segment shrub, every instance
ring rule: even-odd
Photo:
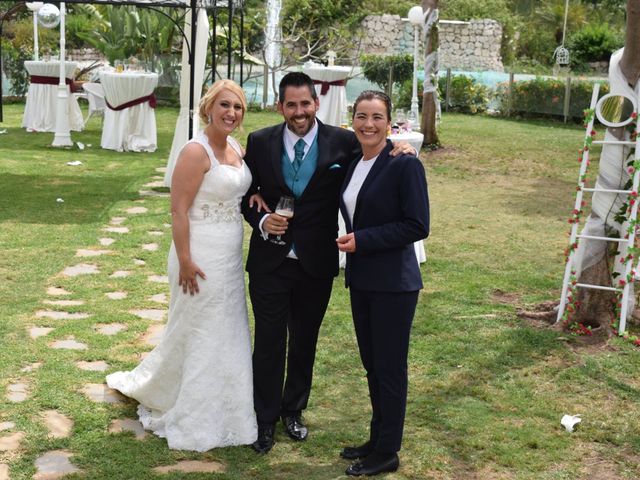
[[[608,61],[612,53],[619,48],[623,46],[624,42],[621,34],[614,32],[605,23],[599,23],[595,24],[589,24],[584,28],[569,37],[567,46],[571,54],[570,58],[571,62],[572,68],[583,68],[589,62],[604,61]]]
[[[449,110],[473,114],[485,112],[490,99],[491,93],[489,88],[483,85],[477,84],[476,80],[470,77],[463,75],[452,75],[451,79],[449,95]],[[439,89],[442,101],[446,101],[445,97],[446,93],[446,76],[439,77]]]
[[[513,96],[510,110],[512,115],[530,116],[563,116],[564,108],[565,89],[566,85],[565,80],[538,78],[528,81],[518,81],[513,83]],[[569,113],[569,117],[578,120],[582,119],[584,109],[589,108],[593,87],[593,82],[583,81],[572,81],[571,85]],[[508,84],[504,83],[499,85],[496,97],[499,103],[499,109],[502,114],[507,114],[509,102],[508,89]],[[607,93],[609,89],[607,84],[601,84],[601,95]]]

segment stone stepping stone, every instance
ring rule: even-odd
[[[160,246],[156,243],[148,243],[142,245],[142,249],[148,251],[157,251],[159,247]]]
[[[116,390],[110,388],[105,384],[86,384],[81,391],[91,400],[98,403],[124,403],[125,397]]]
[[[123,223],[127,218],[125,217],[112,217],[109,223],[113,225],[119,225]]]
[[[190,460],[180,461],[172,465],[157,467],[152,470],[157,473],[164,474],[172,472],[195,473],[197,472],[202,473],[224,473],[226,469],[225,465],[219,462],[210,462]]]
[[[47,299],[43,300],[44,305],[45,304],[59,306],[79,306],[84,304],[85,302],[82,300],[48,300]]]
[[[147,435],[147,434],[142,425],[138,420],[126,418],[127,419],[119,419],[113,420],[108,428],[108,433],[120,433],[129,431],[134,433],[136,440],[143,440]]]
[[[76,466],[71,463],[69,459],[73,456],[72,452],[65,450],[54,450],[46,453],[35,460],[35,464],[37,471],[32,480],[56,480],[61,478],[68,474],[81,472]]]
[[[115,335],[120,332],[127,329],[126,325],[119,323],[112,323],[110,324],[100,324],[96,325],[96,329],[98,333],[109,336]]]
[[[103,250],[97,249],[99,250],[89,249],[78,249],[75,255],[77,257],[92,257],[99,256],[112,253],[112,251],[110,250]]]
[[[4,452],[13,451],[17,450],[20,446],[21,442],[25,436],[24,432],[17,432],[0,438],[0,452]]]
[[[114,243],[116,240],[112,238],[101,238],[100,237],[99,242],[102,246],[108,246]]]
[[[40,337],[48,335],[50,332],[54,330],[54,328],[50,327],[33,327],[29,329],[29,334],[31,339],[36,339]]]
[[[103,230],[107,232],[114,233],[118,233],[122,234],[129,233],[129,229],[126,227],[121,227],[113,226],[111,227],[105,227]]]
[[[80,369],[86,371],[101,371],[101,372],[105,371],[110,367],[109,364],[104,361],[79,361],[74,364]]]
[[[134,264],[140,266],[146,265],[146,262],[144,260],[135,258],[133,261]]]
[[[132,207],[125,210],[127,214],[138,214],[147,213],[148,211],[149,210],[145,207],[137,206],[136,207]]]
[[[131,310],[128,312],[140,318],[149,320],[157,322],[161,322],[165,320],[166,310],[150,309],[145,309],[141,310]]]
[[[164,181],[158,180],[144,184],[143,187],[153,188],[164,187]]]
[[[155,171],[159,173],[166,173],[166,167],[159,167],[155,168]]]
[[[7,390],[7,394],[6,396],[8,400],[14,403],[24,402],[28,397],[28,388],[27,384],[23,383],[16,383],[8,385]]]
[[[162,225],[166,228],[170,228],[173,226],[170,224],[165,223]]]
[[[160,344],[165,330],[165,325],[156,325],[158,324],[150,326],[140,339],[144,344],[155,347]]]
[[[91,264],[76,264],[78,265],[71,266],[64,269],[61,274],[65,276],[72,277],[88,274],[95,274],[99,273],[99,269],[98,269],[97,265]]]
[[[152,174],[151,179],[156,180],[163,180],[164,178],[164,176],[158,175],[153,175]]]
[[[10,480],[9,473],[9,466],[6,464],[0,464],[0,480]]]
[[[148,231],[147,234],[153,236],[160,236],[164,235],[164,232],[162,231]]]
[[[13,422],[8,421],[6,422],[1,422],[0,425],[0,432],[7,430],[9,430],[15,428],[15,423]]]
[[[27,372],[27,373],[35,370],[41,367],[42,366],[42,362],[35,362],[26,366],[21,369],[21,372]]]
[[[159,293],[161,294],[157,294],[150,297],[149,298],[150,301],[163,304],[167,304],[168,303],[168,299],[166,294],[164,293]]]
[[[47,429],[49,430],[49,437],[54,438],[68,438],[71,434],[74,423],[72,420],[63,414],[54,410],[43,411],[41,416]]]
[[[147,277],[148,281],[158,283],[163,283],[167,284],[169,283],[168,276],[164,275],[152,275]]]
[[[58,296],[69,295],[73,292],[68,291],[63,288],[57,287],[49,287],[46,293],[49,295],[54,296]]]
[[[115,291],[113,292],[109,292],[105,293],[106,297],[112,300],[119,300],[123,299],[127,297],[127,292],[121,291]]]
[[[74,337],[72,336],[66,339],[62,340],[58,340],[49,344],[51,348],[56,349],[81,350],[85,350],[89,348],[86,344],[76,341]]]
[[[109,276],[111,278],[122,278],[127,277],[132,273],[129,271],[125,271],[119,270],[121,271],[116,271]]]
[[[138,193],[140,196],[155,197],[169,197],[169,192],[161,192],[153,190],[139,190]]]
[[[77,312],[73,313],[62,311],[39,310],[35,312],[35,317],[40,318],[48,318],[57,320],[76,319],[82,319],[89,318],[92,314]]]

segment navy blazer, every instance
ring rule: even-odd
[[[419,159],[412,155],[388,156],[393,144],[387,140],[387,145],[379,155],[359,191],[352,224],[349,220],[342,196],[351,179],[357,162],[351,164],[341,190],[340,207],[348,233],[355,232],[356,252],[347,255],[345,278],[346,286],[360,290],[390,292],[407,292],[420,290],[423,285],[413,243],[427,237],[429,233],[429,203],[425,170]]]
[[[249,273],[265,273],[272,272],[281,265],[294,242],[297,257],[305,271],[316,278],[330,278],[338,274],[338,252],[335,240],[338,232],[338,205],[340,189],[349,165],[361,155],[360,145],[352,131],[324,124],[316,119],[318,123],[318,157],[317,168],[301,196],[295,201],[294,216],[290,221],[288,229],[281,239],[287,243],[282,246],[263,240],[258,226],[264,213],[248,207],[248,197],[258,190],[273,212],[281,195],[294,196],[286,184],[282,171],[282,162],[284,123],[262,129],[252,133],[248,136],[245,160],[252,174],[252,184],[242,201],[242,214],[253,228],[246,267]]]

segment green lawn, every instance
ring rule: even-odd
[[[409,400],[400,471],[382,478],[472,480],[631,479],[640,478],[640,350],[615,337],[607,345],[585,346],[577,338],[519,320],[515,308],[558,299],[564,267],[563,258],[578,172],[577,151],[582,146],[583,128],[548,121],[522,122],[445,113],[441,127],[442,150],[421,155],[427,169],[432,211],[431,235],[426,244],[428,261],[422,268],[425,283],[414,324],[411,343]],[[165,108],[157,109],[159,151],[152,153],[118,153],[99,149],[101,120],[92,118],[86,131],[71,136],[89,146],[84,150],[51,148],[53,133],[28,134],[20,127],[23,105],[9,105],[0,130],[0,182],[0,423],[13,422],[15,426],[0,432],[0,464],[8,465],[10,480],[33,478],[36,458],[50,450],[66,449],[83,473],[66,478],[105,479],[342,479],[348,463],[337,456],[341,447],[366,439],[369,410],[366,383],[358,356],[343,277],[337,278],[331,303],[321,331],[312,396],[306,418],[311,431],[307,442],[293,443],[278,430],[275,449],[262,457],[245,447],[227,448],[200,454],[169,450],[164,440],[150,435],[140,442],[132,433],[107,433],[113,419],[135,416],[136,402],[115,405],[92,402],[80,391],[86,383],[103,383],[104,373],[80,370],[74,362],[105,360],[112,371],[135,366],[148,348],[138,340],[153,322],[136,317],[129,310],[162,308],[149,297],[169,291],[166,284],[147,282],[149,275],[163,275],[170,238],[168,197],[139,194],[166,163],[178,110]],[[151,469],[181,460],[216,460],[225,465],[225,473],[157,474]],[[50,438],[40,415],[53,409],[74,420],[71,437]],[[83,305],[64,307],[44,304],[47,288],[56,286],[72,292],[67,298],[85,301]],[[278,114],[249,112],[240,140],[256,128],[278,122]],[[76,277],[61,277],[62,269],[81,263],[96,264],[101,273]],[[58,320],[37,316],[41,309],[91,313],[91,318]],[[26,384],[28,399],[15,404],[5,397],[9,385]],[[564,414],[582,414],[583,422],[572,435],[559,426]],[[48,344],[71,337],[89,347],[85,350],[54,350]],[[95,324],[124,323],[127,329],[111,337],[98,333]],[[2,439],[17,432],[25,432],[19,449],[2,451]],[[124,217],[128,235],[104,232],[112,217]],[[107,256],[76,258],[77,249],[111,249]],[[55,328],[47,335],[31,340],[28,330],[34,326]],[[126,300],[108,300],[105,292],[128,291]],[[126,214],[126,208],[145,206],[147,213]],[[97,241],[104,236],[117,241],[104,248]],[[159,243],[158,251],[142,250],[141,244]],[[115,279],[110,274],[123,269],[131,274]],[[83,161],[81,166],[66,166],[71,159]],[[22,370],[37,361],[39,368]]]

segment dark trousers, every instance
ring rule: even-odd
[[[376,451],[383,453],[394,453],[400,450],[405,416],[408,380],[407,369],[407,359],[411,326],[415,312],[419,292],[381,292],[359,291],[351,288],[350,293],[353,319],[362,363],[366,371],[372,408],[372,416],[370,426],[370,439]]]
[[[259,424],[274,424],[280,415],[295,414],[306,408],[310,394],[318,333],[331,293],[333,278],[314,278],[304,271],[297,260],[286,259],[276,271],[265,274],[249,274],[249,291],[255,319],[255,335],[253,356],[254,406]]]

